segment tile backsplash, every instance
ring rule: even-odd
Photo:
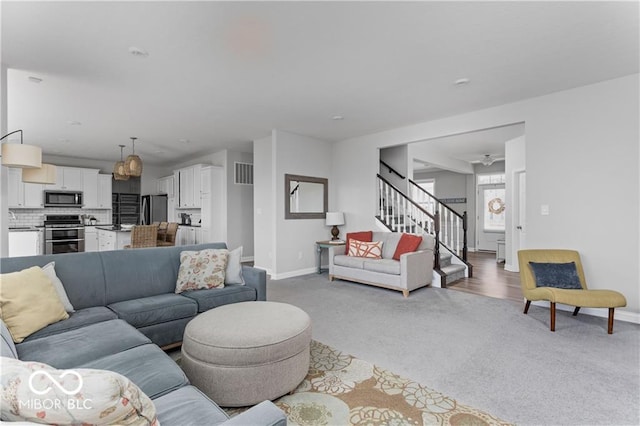
[[[96,218],[98,224],[110,224],[112,220],[111,217],[111,210],[97,209],[84,209],[72,208],[52,207],[54,208],[38,209],[9,209],[15,216],[15,220],[11,214],[9,214],[9,227],[42,226],[46,215],[57,214],[81,215],[92,216]]]

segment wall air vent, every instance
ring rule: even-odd
[[[240,185],[253,185],[253,164],[249,163],[235,162],[234,167],[235,172],[234,175],[234,183]]]

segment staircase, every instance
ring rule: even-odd
[[[409,179],[412,197],[408,197],[378,173],[378,203],[376,219],[387,229],[392,232],[419,233],[423,232],[433,235],[435,239],[434,256],[434,284],[444,288],[448,285],[462,278],[472,276],[472,265],[467,262],[466,214],[460,215]]]

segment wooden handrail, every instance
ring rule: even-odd
[[[384,165],[383,166],[388,168],[389,172],[394,174],[398,176],[399,178],[404,180],[405,178],[405,176],[404,176],[397,171],[391,166],[387,163],[382,160],[380,160],[380,164]]]
[[[436,216],[433,215],[427,211],[417,203],[410,198],[408,197],[404,194],[395,186],[379,174],[377,174],[377,177],[401,195],[402,199],[403,198],[429,217],[435,220]],[[439,223],[436,222],[436,226],[440,227],[439,226]]]
[[[453,214],[457,216],[461,219],[463,219],[463,215],[461,215],[452,209],[445,203],[433,195],[417,184],[417,183],[410,179],[408,179],[409,183],[411,184],[418,189],[423,193],[427,195],[433,199],[438,203],[443,206]]]

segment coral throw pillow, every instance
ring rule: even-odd
[[[357,232],[347,233],[346,240],[345,254],[349,255],[349,244],[351,239],[354,239],[363,242],[371,242],[372,240],[372,231],[359,231],[361,232]]]
[[[156,409],[151,399],[126,377],[112,371],[89,369],[58,370],[48,365],[36,362],[27,362],[9,358],[2,358],[2,388],[3,402],[1,406],[1,415],[3,420],[63,425],[98,424],[102,425],[113,424],[132,426],[159,426],[156,415]]]
[[[370,258],[378,259],[382,258],[382,241],[372,242],[365,242],[351,239],[349,243],[349,249],[348,256]]]
[[[394,254],[393,257],[394,260],[400,260],[400,256],[406,253],[415,252],[420,245],[422,241],[422,236],[413,235],[409,234],[402,234]]]
[[[229,251],[225,249],[207,249],[199,251],[183,251],[180,255],[180,260],[181,264],[179,269],[175,292],[180,293],[184,291],[202,289],[223,288],[225,283],[225,273],[229,255]]]

